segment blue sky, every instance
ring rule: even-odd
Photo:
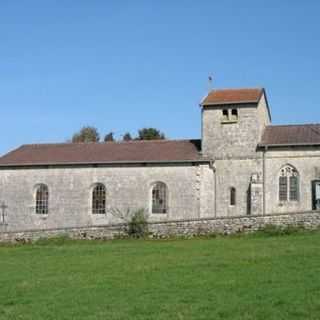
[[[0,5],[0,100],[1,115],[0,136],[0,155],[24,143],[64,142],[83,125],[95,125],[102,134],[113,130],[118,138],[126,131],[134,133],[141,127],[152,126],[161,129],[171,139],[200,137],[200,112],[198,104],[206,92],[208,75],[214,75],[214,88],[237,87],[266,87],[274,124],[320,122],[319,94],[320,82],[320,25],[319,21],[320,1],[204,1],[115,1],[81,0],[67,1],[1,0]]]

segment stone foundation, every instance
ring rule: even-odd
[[[301,227],[312,230],[320,227],[320,211],[315,211],[311,212],[307,212],[284,214],[279,214],[260,216],[252,216],[230,217],[216,218],[196,219],[155,222],[149,222],[150,237],[155,238],[164,238],[174,236],[193,236],[198,235],[221,234],[227,235],[230,234],[255,232],[263,228],[268,225],[273,225],[285,228],[289,226],[296,227]],[[113,239],[122,237],[126,235],[126,224],[117,224],[115,225],[105,225],[58,229],[34,230],[14,232],[5,232],[3,229],[0,233],[0,242],[31,242],[43,238],[48,238],[66,236],[72,239],[86,239],[90,240],[95,239]],[[6,226],[0,225],[0,230]]]

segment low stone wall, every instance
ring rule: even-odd
[[[79,227],[71,228],[51,229],[39,230],[31,230],[12,232],[0,232],[0,243],[13,243],[23,243],[32,242],[41,239],[47,239],[57,237],[63,237],[65,236],[72,239],[86,239],[90,240],[99,239],[109,240],[122,237],[126,235],[126,226],[122,224],[116,225],[92,226]]]
[[[182,220],[155,222],[149,222],[150,237],[157,238],[164,238],[172,236],[188,236],[212,234],[225,234],[246,233],[258,231],[268,225],[272,225],[279,226],[284,228],[289,226],[298,227],[303,227],[307,229],[316,229],[320,227],[320,211],[269,215],[261,216],[246,216]],[[73,239],[112,239],[122,237],[126,235],[126,224],[112,225],[89,226],[78,228],[53,229],[39,230],[33,230],[14,232],[0,232],[0,242],[29,242],[37,240],[41,238],[49,238],[61,236],[67,236]]]
[[[269,225],[273,225],[285,228],[290,226],[295,227],[301,227],[312,230],[320,227],[320,211],[315,212],[310,212],[268,215],[262,216],[252,216],[230,217],[206,219],[201,219],[185,221],[173,221],[162,223],[152,224],[149,228],[154,236],[161,237],[171,235],[183,235],[187,236],[189,235],[222,234],[226,235],[231,234],[255,232]]]

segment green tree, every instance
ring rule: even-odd
[[[124,134],[123,137],[123,141],[129,141],[133,140],[131,134],[128,132]]]
[[[98,132],[97,128],[96,128],[92,126],[84,126],[86,127],[82,127],[79,132],[75,133],[72,138],[72,142],[75,143],[79,143],[83,142],[87,143],[92,142],[99,142],[100,138],[99,132]]]
[[[104,138],[104,141],[107,142],[111,142],[115,141],[114,137],[114,133],[113,132],[109,132],[111,133],[106,134]]]
[[[155,140],[166,139],[164,133],[160,132],[161,131],[155,128],[143,128],[138,131],[138,140]]]

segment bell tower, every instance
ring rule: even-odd
[[[270,124],[271,118],[267,100],[265,90],[261,88],[257,89],[234,89],[212,90],[202,101],[200,105],[202,109],[202,153],[204,157],[215,159],[250,158],[255,155],[257,146],[261,139],[262,134],[266,126]]]

